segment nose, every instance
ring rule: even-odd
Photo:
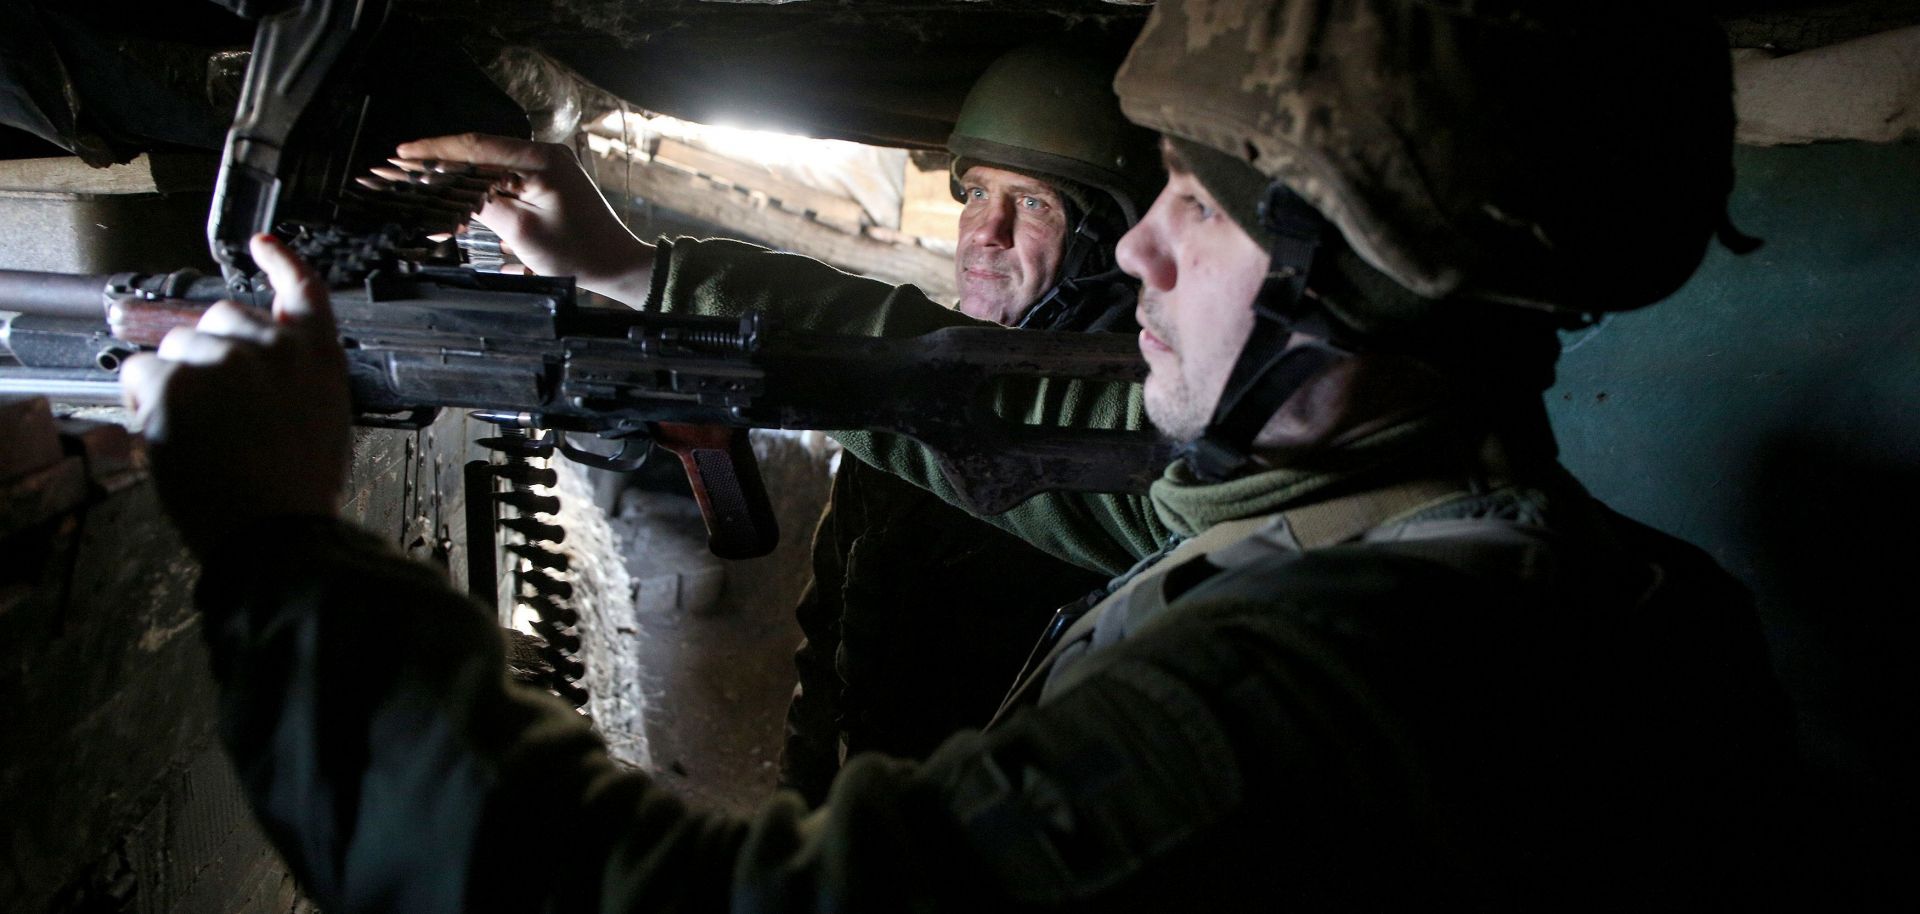
[[[963,216],[969,223],[963,233],[965,240],[978,247],[1008,248],[1013,244],[1014,215],[1008,198],[991,194],[987,199],[978,201],[967,209]]]
[[[1160,203],[1157,199],[1155,204],[1119,241],[1116,248],[1116,262],[1125,273],[1142,281],[1144,287],[1160,291],[1172,289],[1177,277],[1176,265],[1165,244],[1159,217],[1163,215]]]

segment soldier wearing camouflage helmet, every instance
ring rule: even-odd
[[[1445,3],[1416,0],[1161,0],[1116,84],[1129,113],[1168,135],[1169,183],[1117,250],[1120,265],[1141,279],[1146,412],[1190,448],[1145,499],[1042,495],[995,521],[1053,551],[1116,570],[1113,581],[1060,615],[988,728],[956,734],[922,765],[869,754],[851,759],[819,810],[780,796],[745,821],[687,811],[640,774],[617,772],[570,712],[503,689],[497,656],[448,649],[487,633],[481,616],[377,542],[323,517],[181,516],[191,542],[212,543],[201,588],[239,766],[283,851],[331,910],[395,906],[781,910],[1739,909],[1777,904],[1767,858],[1772,776],[1788,737],[1747,595],[1699,550],[1608,511],[1559,465],[1539,398],[1557,355],[1556,329],[1600,312],[1649,305],[1685,281],[1716,231],[1725,239],[1732,120],[1726,46],[1706,18],[1669,4]],[[153,464],[175,496],[193,496],[197,478],[164,470],[193,446],[224,459],[256,396],[314,400],[342,382],[246,335],[212,328],[168,364],[130,363],[132,399],[167,433]],[[675,246],[647,264],[651,308],[713,312],[830,278],[791,259],[778,280],[743,267],[740,247]],[[815,328],[907,335],[967,319],[891,288],[842,283],[831,314],[804,300],[782,312]],[[1000,411],[1091,427],[1138,427],[1142,395],[1100,385],[1007,392]],[[938,476],[911,442],[845,432],[849,453],[939,491]],[[375,659],[401,669],[318,662],[377,622],[404,641]],[[278,333],[299,334],[325,314],[323,295],[291,294]],[[305,290],[294,267],[263,255],[279,289]],[[291,483],[255,495],[278,506],[303,503]],[[250,346],[242,360],[180,355]],[[574,841],[522,840],[566,828]]]

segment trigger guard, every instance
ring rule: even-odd
[[[354,424],[362,427],[411,431],[418,431],[434,423],[440,411],[439,407],[420,407],[409,410],[404,414],[373,414],[367,413],[357,414],[353,420]]]
[[[557,449],[571,461],[592,468],[618,472],[633,472],[642,468],[652,456],[654,447],[651,439],[639,436],[621,439],[621,449],[613,455],[596,454],[576,447],[571,444],[565,431],[554,429],[553,433]],[[637,456],[633,456],[637,445],[640,449]]]

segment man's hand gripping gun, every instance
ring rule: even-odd
[[[778,540],[777,527],[744,430],[752,427],[868,431],[904,435],[926,446],[946,479],[976,513],[999,513],[1040,491],[1143,492],[1167,461],[1168,449],[1148,432],[1040,427],[996,414],[996,390],[1047,376],[1122,383],[1140,380],[1145,370],[1131,336],[1010,331],[993,328],[953,328],[897,340],[788,330],[759,312],[732,318],[687,317],[581,306],[571,279],[481,273],[462,268],[418,266],[392,276],[381,272],[332,294],[360,423],[409,429],[424,426],[443,408],[465,408],[497,424],[549,429],[559,451],[581,463],[611,469],[634,469],[656,444],[679,455],[707,522],[714,553],[734,558],[766,554]],[[21,312],[0,325],[0,348],[23,367],[0,369],[0,393],[40,393],[71,401],[118,402],[114,371],[127,354],[155,346],[173,326],[191,326],[211,302],[235,295],[226,282],[187,271],[161,275],[77,275],[0,271],[0,311]],[[620,442],[620,452],[607,456],[577,445],[584,434]]]

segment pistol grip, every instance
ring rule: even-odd
[[[658,422],[654,427],[653,441],[678,455],[709,531],[709,549],[717,556],[728,559],[753,558],[769,554],[778,543],[778,528],[746,429]]]

